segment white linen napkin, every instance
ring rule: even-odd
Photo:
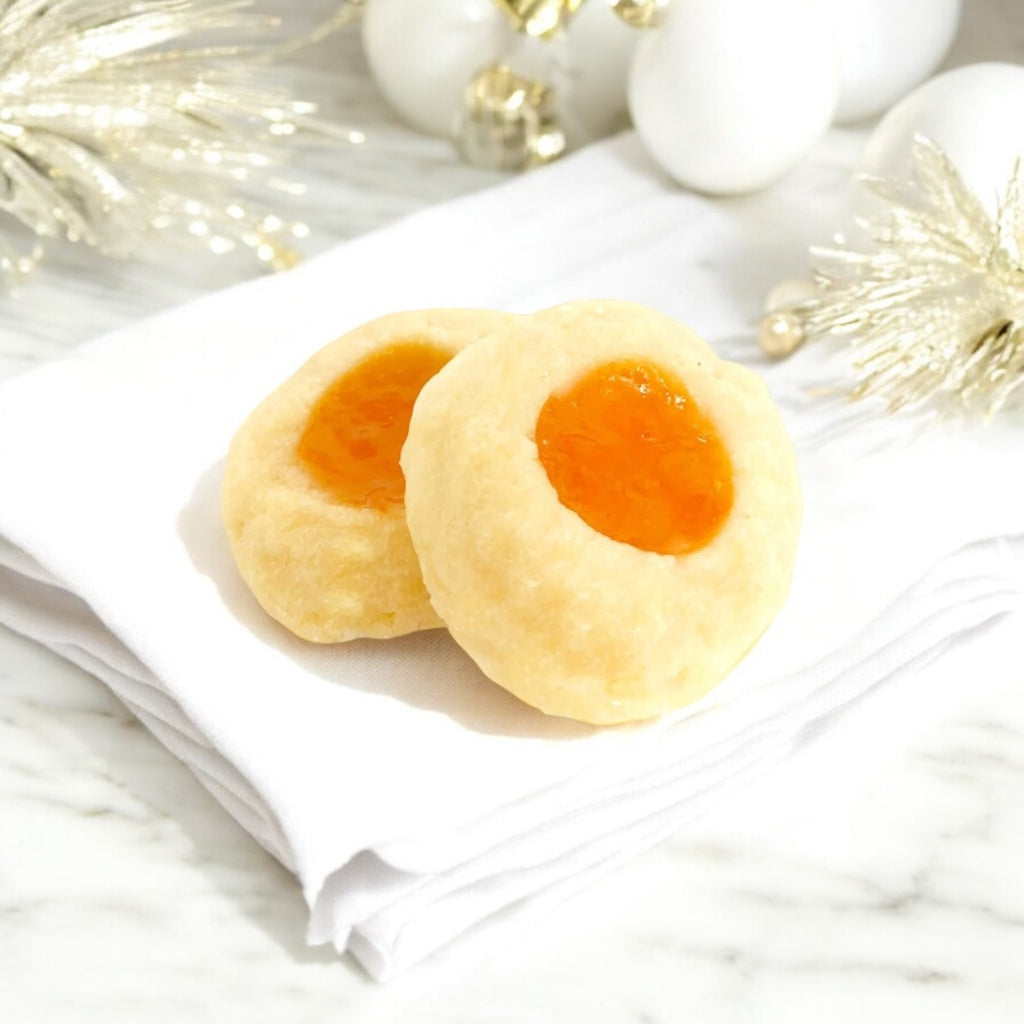
[[[799,173],[759,198],[727,202],[694,197],[665,183],[627,135],[485,193],[442,205],[333,250],[282,276],[247,283],[114,333],[0,387],[0,620],[96,674],[189,766],[235,818],[299,877],[311,909],[310,940],[350,949],[375,977],[387,978],[461,938],[478,942],[539,911],[723,801],[729,792],[841,722],[842,709],[882,684],[906,686],[916,702],[934,699],[919,669],[953,643],[982,643],[978,630],[1019,607],[1024,581],[1024,514],[1018,490],[1021,421],[1010,413],[992,425],[930,425],[810,388],[841,379],[845,360],[822,345],[772,368],[758,363],[751,327],[768,286],[801,269],[808,242],[827,237],[839,218],[856,139],[834,133]],[[644,301],[690,324],[728,356],[759,364],[795,437],[805,490],[805,522],[792,598],[757,648],[719,688],[695,706],[657,722],[604,730],[544,717],[489,683],[442,630],[396,640],[321,647],[302,643],[265,617],[235,572],[219,518],[219,485],[226,444],[251,407],[317,348],[363,320],[398,309],[461,305],[523,311],[586,296]]]

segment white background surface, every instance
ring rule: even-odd
[[[10,633],[0,633],[0,1018],[7,1022],[238,1021],[654,1021],[743,1022],[860,1021],[1015,1022],[1024,1018],[1024,888],[1019,869],[1024,849],[1024,725],[1020,673],[1011,662],[997,678],[978,678],[964,659],[964,701],[878,735],[853,729],[846,740],[852,771],[813,779],[814,759],[761,783],[719,818],[707,820],[560,909],[542,929],[478,964],[421,970],[385,988],[371,984],[350,961],[304,946],[305,908],[293,880],[230,821],[190,776],[93,680]],[[319,249],[422,205],[490,183],[496,177],[459,166],[445,144],[423,139],[394,124],[364,73],[354,33],[325,44],[301,74],[305,91],[370,135],[362,151],[315,154],[298,166],[313,187],[304,210]],[[189,256],[114,264],[69,247],[0,308],[0,370],[8,375],[120,324],[243,276],[249,269]],[[1024,12],[1014,0],[969,0],[958,56],[1024,59]]]

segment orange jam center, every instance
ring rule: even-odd
[[[381,510],[404,503],[405,481],[398,461],[408,432],[413,405],[424,384],[449,360],[451,355],[421,342],[399,343],[370,355],[333,383],[320,397],[311,413],[296,453],[312,476],[342,504]]]
[[[732,463],[712,421],[699,408],[683,383],[657,367],[621,360],[596,367],[564,393],[550,396],[538,416],[535,436],[541,462],[562,504],[577,513],[587,524],[608,537],[656,553],[675,555],[698,549],[711,541],[726,520],[733,503]]]

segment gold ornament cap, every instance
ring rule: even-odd
[[[557,117],[552,90],[542,82],[520,75],[507,65],[499,63],[487,66],[473,78],[465,90],[463,110],[457,115],[454,130],[456,146],[465,161],[475,166],[498,170],[517,171],[550,162],[560,156],[566,148],[566,139]]]
[[[661,24],[669,5],[669,0],[608,0],[610,7],[624,22],[634,28],[644,29],[655,28]]]
[[[584,0],[495,0],[498,6],[507,14],[516,30],[537,38],[547,38],[564,28],[582,4]]]

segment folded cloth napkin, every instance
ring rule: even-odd
[[[805,523],[791,600],[756,649],[717,690],[692,707],[653,723],[604,730],[542,716],[489,683],[441,629],[392,641],[319,646],[302,643],[264,616],[236,573],[219,519],[219,488],[225,447],[250,408],[315,350],[352,326],[390,310],[456,305],[525,311],[571,298],[606,297],[645,302],[690,324],[729,357],[758,362],[751,328],[768,285],[801,267],[807,242],[831,232],[844,201],[851,140],[836,135],[788,182],[755,199],[726,202],[695,197],[665,184],[627,135],[492,190],[431,209],[329,252],[284,275],[245,284],[117,332],[0,386],[0,620],[98,675],[197,776],[251,834],[298,875],[311,909],[310,940],[350,949],[376,978],[391,975],[457,941],[498,934],[674,831],[841,719],[839,712],[882,684],[908,685],[922,704],[933,698],[919,666],[1019,606],[1024,576],[1024,519],[1011,470],[1019,456],[1020,420],[938,426],[848,401],[820,386],[842,384],[843,356],[820,345],[764,372],[797,444],[805,490]]]

